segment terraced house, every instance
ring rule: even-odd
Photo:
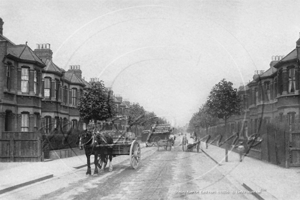
[[[66,71],[56,65],[52,59],[52,51],[49,44],[38,44],[34,51],[26,44],[17,45],[3,35],[3,21],[0,17],[0,84],[0,127],[1,135],[5,132],[33,132],[44,125],[47,134],[58,125],[59,120],[65,124],[66,129],[72,126],[76,126],[80,119],[78,110],[76,107],[79,99],[88,83],[82,79],[82,72],[79,65],[73,65]]]
[[[229,128],[230,132],[237,131],[241,131],[245,134],[249,135],[258,132],[259,126],[262,120],[267,123],[277,121],[287,123],[292,130],[295,124],[300,120],[299,116],[300,100],[299,96],[300,82],[299,62],[300,54],[300,38],[296,43],[296,47],[289,53],[285,56],[273,56],[268,70],[264,71],[258,70],[253,77],[253,80],[246,85],[239,88],[239,93],[242,100],[243,112],[240,116],[234,116],[229,119]]]

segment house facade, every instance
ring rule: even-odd
[[[231,117],[228,121],[228,127],[229,132],[239,132],[247,136],[258,132],[261,122],[270,123],[282,122],[287,124],[292,130],[300,121],[299,115],[300,103],[299,93],[300,85],[300,73],[299,69],[300,47],[300,38],[296,43],[296,47],[289,53],[285,56],[273,56],[268,70],[264,71],[256,71],[252,81],[245,86],[241,86],[238,91],[239,94],[242,100],[242,104],[243,110],[241,115]]]
[[[66,71],[55,64],[52,59],[52,51],[49,44],[38,44],[36,49],[32,50],[27,44],[16,45],[3,35],[3,20],[0,18],[0,112],[0,132],[29,132],[33,132],[38,130],[43,127],[47,135],[61,122],[66,130],[73,126],[77,126],[80,120],[79,110],[76,108],[80,97],[83,93],[83,89],[88,86],[88,83],[82,79],[82,72],[79,65],[73,65]]]

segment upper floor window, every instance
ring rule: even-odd
[[[56,80],[55,88],[55,92],[54,92],[56,95],[56,100],[58,100],[60,95],[59,93],[60,89],[60,81],[58,80]]]
[[[283,80],[282,69],[278,71],[278,80],[277,78],[278,92],[281,96],[282,95],[283,89]]]
[[[44,97],[46,98],[50,98],[51,86],[51,78],[45,78],[44,81]]]
[[[274,81],[274,94],[273,98],[276,98],[277,96],[278,91],[277,87],[278,89],[277,78],[275,78]]]
[[[9,91],[11,88],[11,73],[10,68],[7,64],[6,69],[6,86]]]
[[[289,81],[288,79],[289,83],[288,92],[290,93],[294,93],[296,88],[295,72],[295,68],[291,68],[288,70],[289,74]]]
[[[72,90],[72,105],[75,106],[77,105],[77,90],[78,89],[74,88]]]
[[[268,101],[271,99],[270,84],[269,82],[265,82],[264,85],[264,89],[263,94],[265,94],[265,99],[263,100]]]
[[[67,105],[68,91],[67,86],[64,86],[64,103]]]
[[[29,91],[29,68],[22,68],[21,71],[21,92],[24,93],[28,93]]]
[[[34,93],[37,94],[37,87],[38,83],[37,78],[37,72],[35,69],[34,72],[33,77],[34,75],[33,79],[34,77]]]
[[[28,132],[29,130],[29,113],[21,113],[21,132]]]

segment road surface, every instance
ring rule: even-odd
[[[115,163],[113,173],[106,170],[97,175],[85,176],[86,167],[77,170],[76,172],[51,179],[47,181],[29,186],[6,195],[4,199],[75,199],[82,200],[101,199],[105,200],[116,199],[126,199],[130,200],[135,199],[143,200],[150,199],[233,199],[241,200],[249,198],[249,194],[245,194],[242,190],[219,171],[219,166],[203,153],[191,152],[183,152],[180,143],[181,138],[178,137],[174,148],[170,151],[166,151],[161,148],[158,152],[156,147],[142,148],[142,161],[138,169],[134,170],[130,167],[128,156],[119,156]]]

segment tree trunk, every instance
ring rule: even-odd
[[[225,147],[225,162],[228,162],[228,146],[226,142]],[[225,127],[224,136],[228,135],[226,133],[227,122],[227,118],[225,116],[224,120],[225,118]]]

